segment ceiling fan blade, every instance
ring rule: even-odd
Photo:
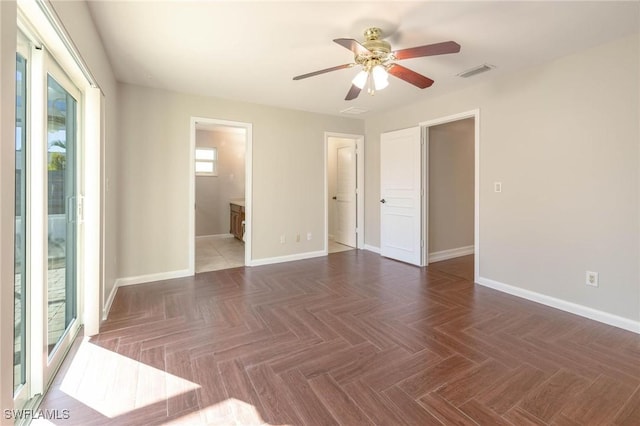
[[[297,76],[294,77],[293,80],[299,80],[318,75],[342,69],[349,68],[355,65],[354,63],[348,63],[350,64],[345,64],[325,69],[316,71],[309,73]]]
[[[361,89],[356,86],[352,84],[351,88],[350,89],[345,98],[345,100],[352,100],[358,97],[361,91]]]
[[[393,64],[388,70],[388,73],[418,87],[422,89],[429,87],[435,82],[430,79],[407,68],[397,64]]]
[[[453,41],[448,41],[439,43],[403,49],[393,52],[393,54],[398,60],[437,55],[456,53],[460,51],[460,45]]]
[[[352,51],[354,54],[359,55],[370,54],[371,52],[365,47],[354,39],[339,38],[332,40],[336,43]]]

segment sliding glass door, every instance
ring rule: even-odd
[[[14,249],[14,354],[13,358],[14,372],[14,393],[17,393],[26,382],[26,353],[27,349],[26,320],[27,297],[26,290],[27,286],[26,277],[26,246],[27,242],[26,227],[27,218],[26,213],[26,179],[27,175],[26,160],[26,99],[27,61],[19,52],[16,56],[16,116],[15,137],[15,226]]]
[[[79,328],[78,268],[79,220],[79,114],[80,92],[46,49],[32,43],[24,34],[19,33],[16,59],[15,190],[14,290],[14,397],[18,406],[44,391],[67,352]]]
[[[46,276],[44,292],[44,344],[46,348],[45,384],[49,382],[71,343],[79,326],[77,319],[78,301],[77,292],[78,198],[78,103],[80,95],[78,90],[63,71],[51,57],[47,56],[44,62],[46,69],[46,81],[45,92],[46,126],[44,138],[44,147],[46,151],[45,193],[46,237]]]
[[[47,288],[47,346],[49,356],[53,353],[76,316],[76,254],[77,196],[75,151],[77,130],[76,125],[77,102],[62,85],[48,74],[47,81],[47,205],[48,222],[47,251],[48,255]]]

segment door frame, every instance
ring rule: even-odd
[[[365,227],[364,208],[364,196],[365,192],[364,175],[364,158],[365,152],[364,139],[364,135],[324,131],[324,136],[324,236],[324,254],[328,255],[328,238],[329,234],[328,223],[328,211],[329,207],[328,196],[328,138],[342,138],[355,140],[356,165],[356,249],[364,249],[364,231]]]
[[[188,209],[189,213],[188,236],[188,254],[189,262],[188,275],[195,275],[195,180],[196,182],[195,169],[196,126],[201,124],[217,126],[242,128],[245,129],[245,200],[245,266],[252,266],[252,164],[252,148],[253,142],[252,127],[252,123],[225,120],[213,118],[191,116],[190,121],[190,125],[189,180],[189,184]]]
[[[480,275],[480,168],[480,108],[475,109],[418,123],[421,129],[424,144],[423,155],[423,182],[425,195],[422,202],[422,208],[423,212],[422,217],[423,222],[422,231],[422,238],[424,242],[424,249],[422,255],[422,262],[424,266],[428,265],[428,201],[429,197],[428,184],[428,153],[429,149],[428,132],[428,128],[434,126],[470,118],[474,118],[474,282],[477,282]]]

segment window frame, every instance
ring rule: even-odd
[[[218,170],[217,166],[218,158],[218,152],[217,147],[195,147],[194,164],[195,176],[208,177],[218,177]],[[198,171],[198,164],[203,165],[210,165],[212,171]],[[199,156],[199,152],[212,152],[211,158]]]

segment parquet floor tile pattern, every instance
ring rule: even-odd
[[[640,425],[640,336],[473,284],[473,257],[467,256],[418,268],[355,249],[321,258],[283,264],[209,272],[186,278],[120,288],[100,334],[76,344],[40,408],[69,411],[69,419],[52,421],[56,424],[102,425],[183,424],[405,425]]]

